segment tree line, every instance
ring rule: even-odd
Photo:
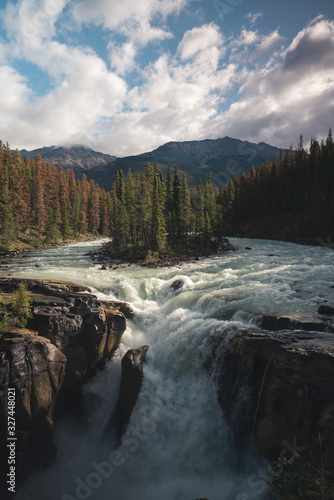
[[[225,234],[263,238],[269,238],[308,243],[327,242],[327,237],[334,237],[334,148],[332,131],[330,128],[327,138],[320,143],[312,137],[309,149],[304,148],[302,135],[295,151],[291,148],[285,152],[281,151],[278,160],[268,161],[263,165],[256,168],[252,165],[250,172],[230,180],[226,187],[220,190],[216,199],[222,210],[223,226]]]
[[[34,234],[40,243],[50,243],[91,234],[111,237],[110,251],[115,256],[128,256],[132,253],[135,259],[150,252],[158,255],[208,253],[219,248],[223,240],[223,235],[230,235],[269,238],[309,243],[326,242],[329,235],[334,238],[334,147],[332,133],[330,128],[327,139],[320,142],[312,138],[309,149],[304,148],[302,135],[296,150],[280,151],[280,157],[256,168],[252,165],[249,172],[230,180],[224,188],[214,189],[209,170],[204,184],[200,179],[196,188],[189,189],[185,173],[180,173],[176,165],[172,170],[169,164],[164,178],[158,164],[147,164],[144,172],[133,174],[130,169],[125,179],[122,170],[116,171],[115,179],[111,192],[107,192],[84,175],[81,180],[75,178],[73,170],[63,170],[60,164],[56,167],[42,160],[39,154],[35,159],[22,158],[17,150],[13,151],[0,141],[0,231],[2,248],[20,236]]]
[[[21,158],[18,150],[12,151],[8,144],[0,143],[0,250],[7,250],[10,242],[18,240],[35,241],[37,246],[44,243],[57,243],[70,238],[75,239],[88,234],[107,236],[112,237],[112,252],[119,254],[127,254],[134,250],[136,255],[151,252],[159,254],[171,252],[205,252],[217,247],[222,235],[222,219],[216,205],[216,197],[209,171],[204,183],[200,180],[196,189],[189,190],[186,175],[179,172],[176,165],[173,172],[169,165],[165,180],[158,165],[147,164],[145,172],[132,174],[131,169],[125,178],[121,170],[116,172],[115,179],[111,192],[107,192],[84,175],[81,180],[75,178],[73,170],[63,170],[60,163],[57,167],[42,160],[39,154],[33,159]]]
[[[39,154],[33,159],[22,158],[17,150],[12,152],[8,144],[3,144],[0,140],[0,229],[2,248],[6,248],[10,242],[23,235],[36,235],[36,240],[50,243],[57,242],[89,233],[105,235],[109,235],[109,218],[111,198],[107,192],[85,176],[80,180],[75,178],[73,170],[64,171],[60,165],[56,167],[42,160]]]

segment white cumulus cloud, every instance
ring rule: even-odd
[[[192,57],[196,54],[203,50],[208,49],[213,47],[218,48],[222,45],[223,39],[218,26],[214,24],[210,24],[208,25],[204,25],[200,27],[196,27],[191,30],[187,31],[184,35],[178,47],[178,51],[180,54],[181,59],[188,59]]]

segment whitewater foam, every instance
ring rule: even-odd
[[[57,461],[53,466],[28,479],[17,496],[18,500],[69,500],[85,498],[95,500],[133,500],[194,500],[203,496],[213,500],[236,500],[261,499],[266,487],[262,475],[267,463],[254,450],[241,456],[236,454],[231,433],[218,402],[214,373],[211,377],[206,367],[212,353],[210,339],[225,331],[227,343],[241,328],[257,328],[257,314],[297,315],[305,320],[316,320],[318,303],[324,299],[334,302],[333,275],[333,255],[330,249],[306,247],[278,242],[239,240],[231,239],[232,243],[241,248],[249,245],[253,251],[241,251],[166,269],[129,268],[103,271],[98,265],[94,265],[85,254],[100,243],[83,243],[58,249],[46,250],[13,260],[10,271],[19,276],[70,280],[92,287],[100,299],[116,299],[130,302],[135,312],[134,320],[129,321],[120,346],[113,358],[83,389],[83,406],[80,420],[65,417],[56,426]],[[106,440],[101,443],[104,428],[116,403],[119,388],[121,359],[128,348],[134,348],[144,344],[150,345],[144,368],[143,385],[121,447],[116,451],[113,443]],[[172,286],[177,280],[181,286]],[[247,398],[247,387],[243,396]]]

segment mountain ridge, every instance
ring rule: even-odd
[[[56,165],[60,159],[62,167],[66,168],[72,168],[76,171],[80,171],[84,172],[93,168],[110,164],[117,158],[111,155],[98,152],[86,146],[78,144],[79,145],[67,146],[51,146],[40,148],[30,151],[24,149],[20,151],[21,156],[26,156],[28,159],[35,158],[38,153],[42,159]]]
[[[259,166],[267,160],[272,160],[279,157],[280,149],[263,142],[257,144],[225,136],[217,139],[206,139],[198,141],[170,141],[149,152],[119,158],[94,151],[86,146],[58,147],[53,146],[31,151],[22,150],[21,154],[30,158],[35,157],[38,152],[44,160],[57,164],[60,158],[63,168],[73,168],[76,174],[80,177],[85,173],[87,177],[93,179],[106,189],[110,191],[116,170],[122,169],[125,176],[130,168],[134,174],[143,171],[147,163],[157,163],[161,166],[162,172],[166,171],[168,163],[172,166],[177,163],[179,169],[187,174],[190,187],[196,185],[199,179],[206,177],[206,171],[210,168],[214,184],[218,187],[225,185],[229,179],[249,171],[252,164]]]

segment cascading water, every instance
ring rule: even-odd
[[[130,321],[119,348],[110,362],[84,388],[83,408],[81,416],[69,416],[58,422],[56,432],[57,462],[49,468],[28,479],[17,495],[17,500],[71,500],[75,499],[114,500],[193,500],[204,497],[214,500],[243,500],[265,498],[265,483],[262,476],[267,463],[253,452],[240,457],[234,449],[231,433],[217,400],[216,386],[204,365],[210,355],[209,337],[229,328],[231,334],[247,324],[256,327],[256,314],[288,315],[303,320],[315,320],[318,304],[326,300],[334,302],[333,252],[327,248],[306,247],[278,242],[230,239],[239,251],[170,268],[154,269],[130,267],[107,271],[92,263],[86,253],[102,242],[84,243],[36,252],[12,261],[10,271],[17,276],[62,279],[90,286],[99,297],[130,302],[135,312],[135,319]],[[150,345],[145,362],[142,389],[121,446],[115,449],[112,440],[102,436],[117,399],[120,379],[120,361],[126,350],[144,344]],[[252,250],[243,250],[250,245]]]

